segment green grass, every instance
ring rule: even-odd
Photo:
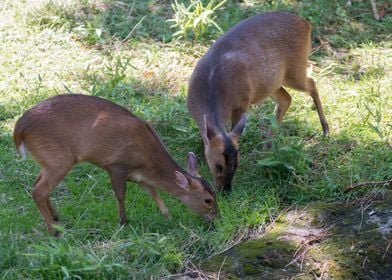
[[[101,96],[129,108],[138,116],[151,122],[176,160],[184,166],[187,152],[194,151],[201,156],[201,142],[198,131],[185,106],[187,82],[198,59],[219,34],[215,27],[208,25],[198,41],[174,39],[176,28],[171,28],[175,14],[169,1],[147,1],[49,0],[23,1],[0,2],[0,145],[0,279],[53,278],[87,279],[91,278],[128,279],[166,278],[197,266],[200,262],[263,227],[283,209],[294,204],[304,204],[319,200],[332,201],[354,198],[363,191],[346,194],[342,190],[352,182],[388,179],[392,177],[392,99],[390,95],[392,90],[391,11],[379,22],[375,22],[365,1],[353,1],[353,7],[345,7],[342,1],[263,1],[259,0],[227,1],[214,14],[215,23],[225,31],[240,20],[258,12],[280,9],[293,11],[309,19],[313,26],[313,45],[325,44],[312,55],[313,72],[331,128],[331,135],[325,139],[321,137],[321,128],[309,95],[293,92],[293,102],[281,128],[277,127],[272,149],[263,152],[261,125],[274,126],[272,101],[253,107],[241,143],[241,164],[236,175],[233,193],[218,196],[220,216],[211,227],[166,193],[162,195],[173,216],[170,221],[163,217],[152,200],[135,184],[129,182],[126,199],[127,215],[131,223],[123,228],[119,227],[116,202],[111,190],[108,175],[90,164],[78,165],[54,191],[51,197],[59,212],[63,236],[57,240],[48,236],[45,225],[31,197],[31,187],[39,168],[31,159],[22,162],[12,144],[12,130],[17,119],[26,109],[49,96],[69,91]],[[206,165],[201,161],[201,174],[211,180]],[[186,7],[191,1],[183,1]]]

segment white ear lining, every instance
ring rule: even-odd
[[[187,158],[187,168],[188,174],[189,172],[192,176],[196,176],[199,177],[198,169],[198,165],[196,156],[193,152],[189,152]]]
[[[188,190],[189,185],[188,182],[187,178],[180,172],[179,171],[175,171],[175,180],[177,185],[181,188],[185,190]]]

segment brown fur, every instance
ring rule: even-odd
[[[196,157],[192,154],[188,154],[188,172],[182,169],[170,156],[154,130],[144,121],[138,118],[122,107],[100,98],[76,94],[65,94],[50,98],[30,109],[17,121],[14,131],[14,141],[18,150],[22,144],[41,166],[41,170],[34,185],[33,197],[48,226],[49,231],[52,231],[52,225],[58,218],[49,200],[49,195],[52,190],[77,163],[86,161],[90,162],[107,171],[110,177],[113,189],[118,200],[119,215],[121,224],[126,222],[124,199],[127,180],[135,181],[151,195],[164,215],[169,216],[169,212],[158,194],[157,190],[161,189],[178,198],[194,211],[203,216],[210,219],[216,215],[216,207],[215,196],[209,184],[198,175]]]
[[[226,174],[224,180],[219,180],[216,169],[215,164],[223,161],[223,149],[227,147],[228,140],[237,150],[237,140],[243,130],[246,119],[244,114],[252,104],[259,103],[269,97],[273,98],[276,103],[276,119],[281,122],[291,103],[291,98],[284,86],[307,92],[312,97],[318,113],[323,130],[323,134],[327,135],[329,131],[328,125],[314,81],[306,75],[307,62],[311,47],[310,40],[311,25],[304,19],[292,14],[284,12],[273,12],[254,16],[237,24],[216,41],[198,63],[190,80],[188,96],[188,108],[200,129],[204,143],[206,160],[213,175],[218,188],[230,189],[232,174],[228,174],[226,166],[224,168]],[[217,145],[213,139],[216,135],[220,137],[221,145]],[[232,131],[228,134],[225,127],[231,122]]]

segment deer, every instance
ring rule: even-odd
[[[208,220],[213,220],[217,213],[217,206],[215,193],[210,184],[199,175],[196,157],[191,151],[187,157],[187,172],[169,155],[166,148],[153,128],[145,121],[137,117],[125,108],[102,98],[79,94],[61,94],[45,100],[26,111],[17,121],[14,130],[13,137],[16,148],[24,159],[29,154],[34,158],[41,168],[33,187],[32,196],[38,209],[46,222],[49,233],[57,236],[58,232],[54,230],[53,225],[60,220],[50,201],[49,194],[75,165],[84,162],[89,162],[108,172],[113,190],[117,200],[120,225],[127,224],[124,201],[127,181],[134,181],[151,196],[164,216],[170,217],[169,211],[160,197],[158,191],[163,190],[178,199],[196,213]]]
[[[311,97],[317,110],[324,136],[329,133],[329,128],[314,80],[307,76],[307,63],[311,48],[311,27],[308,21],[296,15],[286,12],[271,12],[253,16],[238,23],[219,38],[215,42],[201,58],[197,63],[189,81],[187,100],[187,107],[198,127],[202,138],[204,157],[213,176],[216,190],[231,191],[232,180],[239,164],[239,155],[238,140],[244,130],[247,117],[246,113],[251,105],[261,103],[270,96],[276,104],[275,109],[276,119],[280,124],[291,103],[291,96],[284,88],[288,87],[308,93]],[[272,136],[272,130],[267,134]]]

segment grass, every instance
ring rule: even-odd
[[[198,131],[185,106],[187,83],[197,60],[218,35],[214,26],[209,26],[198,41],[175,39],[172,19],[176,16],[171,3],[163,1],[34,0],[0,2],[0,147],[0,279],[53,278],[87,279],[91,278],[126,279],[166,278],[196,267],[202,261],[263,227],[283,209],[293,204],[350,199],[360,195],[362,191],[346,194],[342,190],[352,182],[388,179],[392,177],[391,76],[392,55],[390,38],[392,23],[391,11],[379,22],[374,22],[369,8],[361,1],[353,1],[353,7],[345,7],[341,1],[263,1],[257,0],[227,1],[214,12],[214,21],[224,31],[240,20],[258,12],[281,9],[301,14],[312,22],[315,47],[324,44],[311,56],[313,71],[331,128],[331,135],[325,139],[321,137],[321,128],[309,95],[294,92],[292,106],[277,133],[271,151],[262,151],[263,124],[274,126],[272,102],[251,108],[246,130],[241,140],[241,164],[235,178],[234,190],[231,194],[218,196],[220,215],[211,228],[172,197],[162,195],[174,218],[166,220],[159,212],[153,201],[135,184],[129,184],[126,198],[127,214],[131,224],[123,228],[118,226],[116,201],[112,193],[107,174],[89,164],[77,166],[53,192],[52,199],[60,214],[63,238],[55,239],[48,236],[45,225],[31,197],[31,188],[39,167],[31,160],[21,161],[12,144],[12,129],[17,119],[26,109],[49,96],[69,91],[101,96],[129,108],[137,115],[151,122],[176,160],[184,166],[187,152],[193,150],[200,156],[201,148]],[[211,180],[205,164],[201,162],[201,174]],[[186,7],[192,2],[182,1]]]

